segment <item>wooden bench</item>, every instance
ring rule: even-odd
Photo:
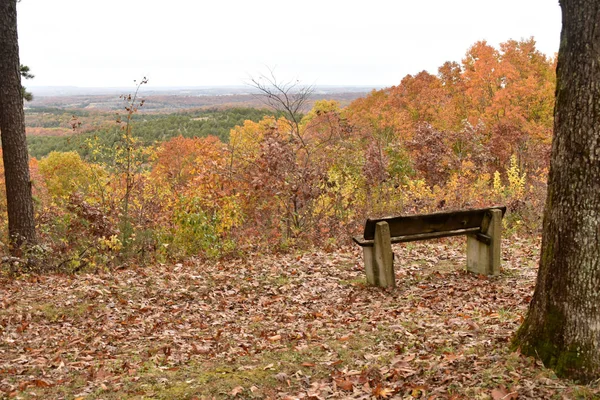
[[[489,208],[437,213],[421,215],[386,217],[379,219],[367,219],[362,237],[353,237],[354,241],[363,248],[365,268],[368,283],[379,287],[395,287],[395,282],[391,244],[462,235],[467,235],[467,270],[477,274],[496,276],[500,273],[502,217],[506,211],[505,205]]]

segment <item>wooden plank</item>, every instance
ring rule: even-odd
[[[500,209],[503,215],[506,210],[506,206],[480,209],[466,210],[419,215],[391,217],[387,217],[378,219],[367,219],[363,236],[364,241],[373,240],[375,231],[375,227],[378,222],[387,222],[390,228],[390,233],[394,242],[395,237],[411,236],[424,234],[441,233],[446,233],[463,229],[480,228],[485,214],[492,209]],[[442,235],[432,237],[446,237]]]
[[[486,216],[482,225],[482,233],[475,235],[469,235],[467,241],[467,270],[472,273],[491,276],[496,276],[500,274],[501,258],[501,247],[502,213],[500,209],[490,210],[489,216]],[[489,237],[490,241],[483,241],[479,236]]]
[[[352,239],[355,243],[362,247],[372,247],[373,243],[373,240],[366,240],[361,236],[356,236],[352,237]]]
[[[478,233],[475,235],[475,239],[480,242],[484,244],[489,246],[492,242],[492,237],[486,234],[482,233]]]
[[[463,235],[474,234],[478,236],[487,236],[481,234],[479,226],[473,228],[461,229],[442,232],[435,232],[419,234],[391,237],[391,243],[402,243],[421,240],[449,237]],[[359,237],[353,237],[353,241],[362,247],[372,247],[374,243],[374,240],[370,240]],[[482,238],[485,242],[486,238]],[[488,236],[487,240],[489,240]]]

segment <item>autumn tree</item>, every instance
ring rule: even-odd
[[[237,197],[232,191],[228,181],[226,146],[218,138],[211,136],[204,138],[184,138],[180,136],[162,144],[158,150],[151,175],[160,191],[156,196],[162,197],[158,204],[162,209],[156,212],[154,219],[162,218],[161,227],[156,229],[170,242],[169,252],[177,256],[202,254],[208,256],[217,256],[223,252],[232,250],[234,246],[230,238],[231,230],[241,222],[241,215]]]
[[[204,159],[202,150],[207,139],[193,138],[186,138],[178,136],[162,144],[157,152],[156,159],[153,169],[154,173],[164,178],[166,184],[176,194],[182,192],[191,181],[198,168],[196,164]],[[212,142],[216,138],[210,137]]]
[[[503,81],[503,72],[501,66],[501,56],[499,51],[484,41],[480,41],[471,46],[467,52],[462,62],[464,87],[465,93],[468,99],[470,109],[477,113],[477,117],[485,114],[488,107],[492,105],[496,93],[502,89]]]
[[[266,132],[260,145],[260,155],[257,160],[256,166],[256,176],[262,176],[261,184],[273,188],[278,187],[282,188],[280,197],[285,213],[285,234],[287,238],[294,236],[303,225],[303,211],[308,203],[314,198],[315,186],[310,184],[320,178],[321,172],[316,165],[313,153],[316,149],[316,142],[305,135],[307,130],[301,125],[302,115],[314,90],[313,86],[301,86],[298,81],[282,81],[277,79],[272,70],[268,74],[252,79],[250,84],[260,93],[260,97],[266,105],[285,116],[285,120],[280,120]]]
[[[272,242],[277,241],[286,242],[314,232],[326,209],[331,207],[331,202],[323,201],[326,185],[333,185],[327,176],[334,159],[331,154],[339,154],[339,147],[351,130],[336,101],[316,101],[312,110],[307,109],[313,87],[301,86],[298,81],[279,81],[272,72],[268,75],[253,79],[251,83],[260,94],[261,100],[282,117],[266,117],[258,123],[248,121],[231,131],[228,147],[229,156],[228,175],[235,193],[243,197],[245,224],[258,227],[252,234],[263,234]]]
[[[0,125],[4,166],[10,241],[15,252],[23,243],[34,243],[36,238],[32,195],[25,130],[21,77],[21,68],[19,60],[19,51],[17,29],[17,19],[16,0],[7,0],[0,3]]]
[[[600,199],[598,195],[600,171],[600,64],[600,34],[596,26],[600,18],[600,8],[595,0],[561,0],[563,26],[558,61],[554,132],[547,199],[544,217],[541,257],[536,287],[528,313],[514,340],[523,354],[539,357],[547,367],[553,368],[559,376],[590,382],[600,377],[600,264],[597,259],[600,252]]]

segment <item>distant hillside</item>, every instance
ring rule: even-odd
[[[143,87],[139,97],[145,101],[135,118],[135,134],[146,144],[166,140],[179,135],[186,137],[202,137],[213,135],[224,141],[228,140],[229,130],[247,120],[257,121],[274,112],[266,109],[261,97],[249,86],[239,87],[185,88],[171,88],[155,89]],[[117,113],[124,113],[125,103],[121,96],[130,93],[132,88],[93,88],[59,87],[37,88],[32,89],[34,100],[26,103],[26,125],[30,154],[38,159],[53,151],[77,151],[83,155],[87,152],[86,139],[98,135],[106,145],[115,138]],[[338,101],[343,107],[369,93],[372,88],[362,87],[324,87],[317,87],[303,111],[308,112],[315,102],[324,99]]]
[[[177,110],[222,107],[244,107],[261,108],[265,106],[255,90],[247,85],[242,87],[184,88],[141,88],[141,97],[145,99],[146,103],[142,112],[171,112]],[[102,88],[50,87],[35,87],[30,89],[34,96],[34,100],[26,104],[27,109],[48,108],[110,111],[123,109],[123,101],[118,96],[132,92],[134,88]],[[315,91],[307,108],[311,108],[314,101],[325,99],[338,101],[343,106],[375,89],[374,87],[348,87],[318,86]]]
[[[58,108],[28,109],[26,116],[28,136],[28,145],[31,156],[39,159],[53,151],[76,151],[86,158],[90,150],[87,144],[88,139],[97,137],[100,143],[110,147],[122,134],[116,122],[115,114],[107,112],[72,110],[63,110]],[[141,114],[134,116],[134,126],[133,133],[140,141],[142,145],[148,145],[178,136],[188,137],[205,137],[210,135],[215,136],[226,143],[229,139],[230,130],[237,125],[242,125],[246,120],[259,121],[266,115],[273,115],[272,111],[264,109],[250,108],[228,108],[222,110],[216,109],[185,111],[169,114]],[[82,122],[81,127],[74,130],[70,127],[73,120],[75,124]]]

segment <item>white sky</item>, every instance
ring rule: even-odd
[[[535,38],[540,51],[548,55],[558,52],[561,18],[558,0],[211,0],[22,0],[17,7],[21,62],[29,66],[36,78],[25,83],[28,87],[49,86],[127,87],[146,75],[149,79],[148,87],[167,86],[196,86],[241,85],[251,77],[273,68],[280,79],[300,79],[301,83],[323,85],[358,85],[389,86],[398,84],[406,74],[413,74],[425,69],[433,73],[446,61],[461,61],[468,47],[478,40],[486,40],[494,46],[509,39]]]

